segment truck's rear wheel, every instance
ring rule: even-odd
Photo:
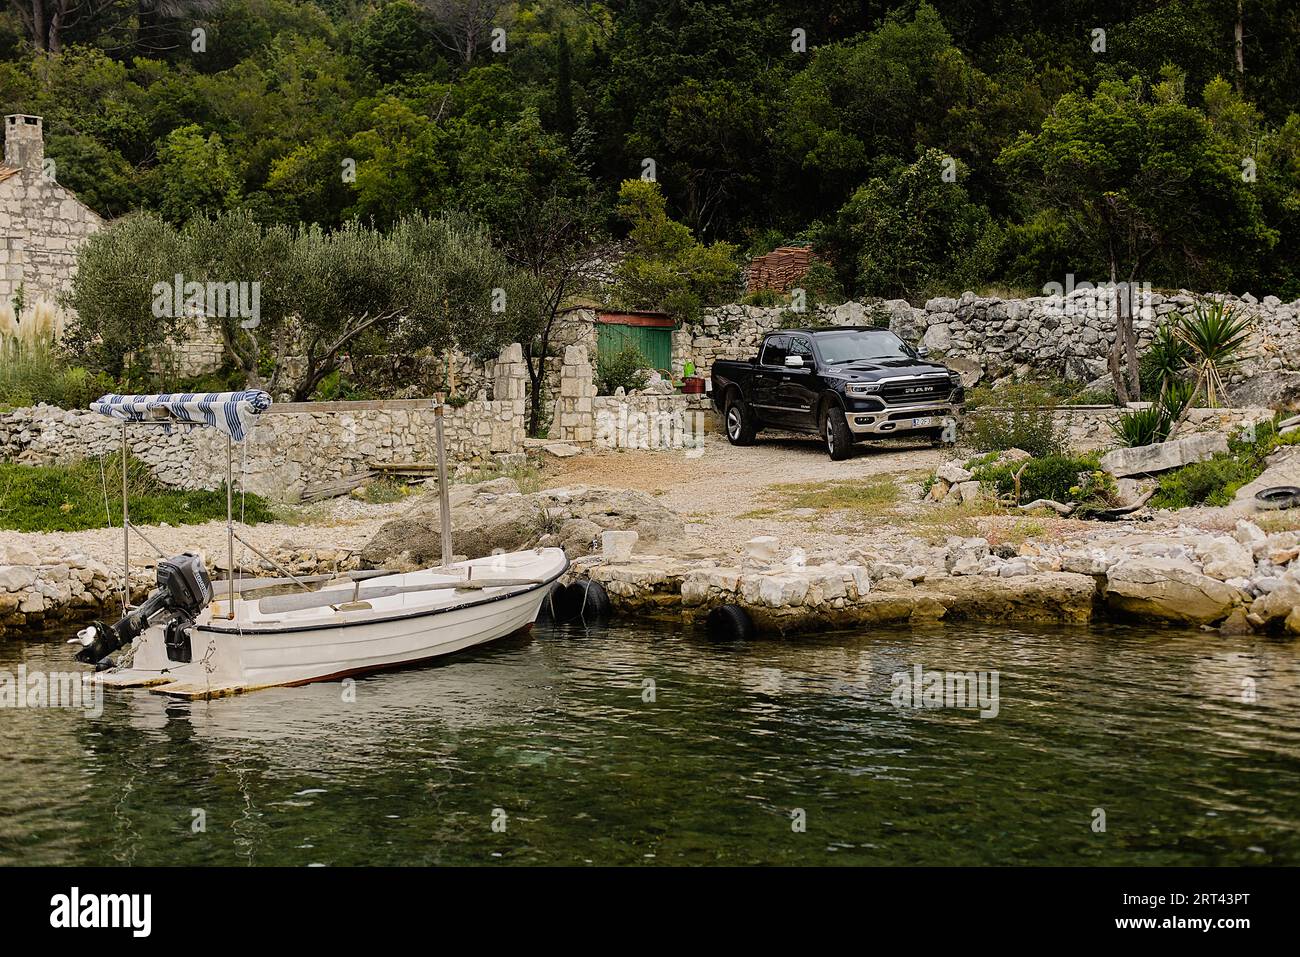
[[[728,440],[732,445],[743,446],[753,445],[755,437],[755,427],[751,416],[738,395],[732,394],[728,401],[725,414],[725,427]]]
[[[833,405],[826,412],[823,423],[823,431],[828,454],[832,461],[840,461],[848,459],[852,453],[852,434],[848,426],[843,410]]]

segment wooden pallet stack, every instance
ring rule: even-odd
[[[750,293],[762,290],[787,291],[803,278],[812,263],[812,250],[807,247],[780,247],[767,254],[753,259],[746,272],[746,290]]]

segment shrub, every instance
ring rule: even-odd
[[[772,307],[781,305],[786,301],[786,297],[776,290],[768,288],[754,290],[743,297],[742,304],[759,307]]]
[[[1187,344],[1179,335],[1175,323],[1165,320],[1159,324],[1154,333],[1151,346],[1144,352],[1139,361],[1140,384],[1143,395],[1153,397],[1162,394],[1167,384],[1181,379],[1190,365],[1191,352]]]
[[[1229,439],[1229,453],[1219,453],[1205,462],[1193,463],[1168,473],[1162,477],[1152,505],[1159,508],[1177,509],[1200,505],[1223,506],[1230,504],[1240,488],[1257,478],[1266,468],[1268,456],[1280,446],[1300,443],[1300,432],[1280,437],[1273,422],[1259,427],[1251,439]]]
[[[1194,384],[1184,379],[1171,379],[1166,382],[1164,392],[1159,396],[1158,404],[1165,415],[1172,429],[1194,398],[1195,388]]]
[[[1050,454],[1023,462],[988,465],[976,469],[974,475],[977,480],[994,486],[999,494],[1013,494],[1015,486],[1014,477],[1017,470],[1023,468],[1020,478],[1020,504],[1043,498],[1063,502],[1080,499],[1083,488],[1091,484],[1089,480],[1097,468],[1096,458],[1066,456],[1058,454]]]
[[[612,395],[620,386],[628,392],[645,388],[649,379],[648,370],[649,360],[636,346],[628,345],[613,355],[597,354],[596,377],[599,395]]]
[[[1112,406],[1116,404],[1116,395],[1113,388],[1088,389],[1084,388],[1068,397],[1068,404],[1075,405],[1108,405]]]
[[[1218,407],[1219,400],[1226,392],[1222,377],[1223,373],[1241,360],[1245,352],[1249,334],[1254,323],[1254,317],[1219,300],[1197,302],[1192,314],[1182,317],[1177,330],[1178,336],[1186,345],[1190,354],[1189,361],[1197,373],[1196,391],[1204,390],[1209,408]]]
[[[1231,455],[1219,454],[1204,462],[1190,464],[1174,471],[1161,479],[1158,491],[1151,501],[1155,507],[1174,509],[1203,505],[1222,506],[1230,503],[1238,489],[1252,480],[1257,474],[1249,464]]]
[[[1062,437],[1056,428],[1053,419],[1056,400],[1049,392],[1037,384],[1027,383],[1003,387],[995,392],[995,400],[1001,404],[1000,408],[981,407],[970,416],[966,428],[967,438],[976,450],[982,452],[1019,448],[1038,458],[1061,454],[1064,449]]]

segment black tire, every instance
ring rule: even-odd
[[[1261,490],[1255,495],[1256,507],[1262,510],[1270,510],[1291,508],[1300,505],[1300,487],[1290,486],[1276,486]]]
[[[556,583],[552,587],[546,598],[543,602],[539,611],[538,622],[559,622],[558,610],[562,604],[562,595],[566,586]]]
[[[747,612],[736,604],[725,604],[714,609],[710,612],[705,621],[706,632],[711,639],[723,641],[748,641],[754,637],[755,631],[752,620]]]
[[[587,580],[579,580],[565,587],[554,602],[554,612],[558,623],[580,622],[586,625],[596,625],[605,623],[609,618],[612,611],[612,605],[604,588],[600,583]]]
[[[944,431],[944,427],[922,430],[921,434],[928,440],[932,447],[940,447],[945,444],[943,440]]]
[[[724,414],[724,425],[728,440],[732,444],[738,446],[748,446],[754,443],[756,430],[752,415],[745,406],[743,401],[739,395],[734,392],[728,398]]]
[[[823,422],[823,434],[828,455],[832,461],[842,461],[851,457],[853,449],[853,438],[843,411],[837,406],[832,406],[826,411]]]

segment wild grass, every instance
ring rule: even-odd
[[[543,477],[540,469],[532,461],[522,465],[480,467],[457,481],[466,484],[477,484],[502,478],[511,478],[516,484],[522,493],[529,494],[540,490]],[[436,487],[436,480],[432,484]]]
[[[40,466],[0,464],[0,528],[27,532],[36,531],[67,532],[98,528],[121,523],[121,460],[113,455],[104,459],[102,479],[100,460],[89,460],[70,466]],[[225,491],[183,491],[162,487],[143,463],[128,459],[128,483],[130,516],[133,524],[142,525],[201,523],[226,516]],[[243,500],[243,518],[249,525],[274,519],[266,500],[249,493]],[[241,503],[237,497],[235,507],[238,515]]]
[[[950,536],[973,537],[983,535],[978,519],[998,514],[996,504],[988,499],[982,498],[957,504],[945,502],[915,510],[900,518],[906,525],[907,532],[931,544],[940,544]]]
[[[781,494],[787,509],[812,508],[824,511],[877,511],[898,502],[901,495],[901,489],[892,477],[879,477],[854,482],[834,481],[784,484],[776,486],[776,491]]]
[[[43,403],[69,408],[84,408],[91,401],[106,393],[114,391],[112,380],[105,375],[89,373],[86,369],[69,365],[52,344],[42,340],[32,341],[0,335],[0,403],[14,408]]]

